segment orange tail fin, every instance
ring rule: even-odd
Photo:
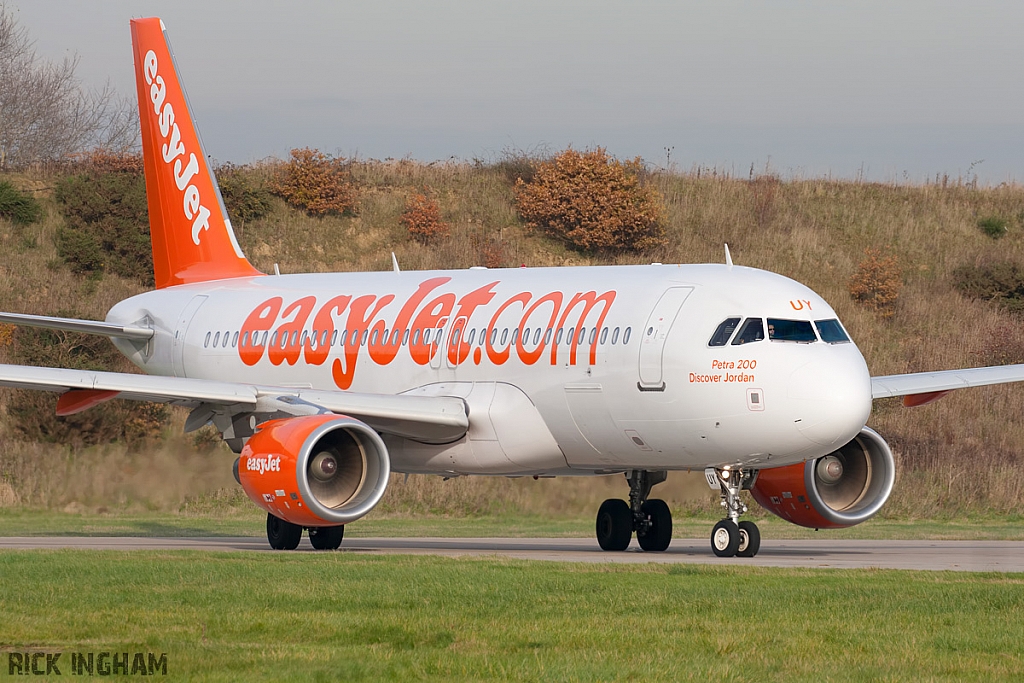
[[[204,281],[262,275],[246,259],[237,242],[217,184],[208,164],[183,86],[178,75],[163,23],[158,17],[131,20],[133,45],[156,288]]]

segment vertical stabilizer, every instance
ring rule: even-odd
[[[246,259],[238,244],[192,117],[191,109],[178,73],[162,21],[158,17],[131,20],[131,25],[154,267],[156,288],[221,279],[262,275]]]

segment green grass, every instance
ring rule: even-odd
[[[642,565],[628,566],[394,556],[375,557],[352,553],[259,555],[238,553],[51,551],[0,553],[1,647],[11,650],[167,652],[169,678],[196,680],[577,680],[873,681],[882,680],[1019,680],[1024,674],[1024,577],[1019,575]]]
[[[266,515],[254,506],[217,513],[198,515],[167,512],[140,512],[76,513],[18,508],[0,509],[0,536],[135,536],[168,537],[223,536],[264,536]],[[455,516],[373,513],[346,528],[346,537],[444,537],[455,538],[478,537],[591,537],[594,532],[592,518],[575,515],[551,516],[517,513],[471,516]],[[765,539],[800,539],[821,538],[927,540],[1024,540],[1024,520],[1013,516],[1000,517],[988,516],[918,521],[875,519],[849,529],[815,532],[769,516],[755,516]],[[675,538],[704,538],[718,518],[676,515],[673,521]]]

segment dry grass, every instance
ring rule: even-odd
[[[940,181],[921,186],[812,179],[739,179],[701,169],[686,173],[653,172],[647,179],[663,198],[667,244],[649,253],[607,257],[604,262],[722,262],[727,242],[736,263],[773,270],[808,284],[833,304],[876,375],[980,365],[1016,352],[1002,347],[1020,337],[1021,320],[991,304],[968,299],[956,290],[953,273],[956,266],[1010,260],[1024,263],[1024,188],[1015,185],[986,188]],[[539,235],[526,233],[514,207],[513,181],[504,167],[455,163],[424,164],[404,161],[355,161],[347,167],[360,191],[354,216],[309,217],[275,199],[270,214],[239,228],[241,244],[256,266],[270,273],[277,262],[283,272],[387,270],[394,250],[403,270],[466,267],[497,259],[510,266],[586,265],[599,262],[597,257],[573,252]],[[900,463],[897,488],[883,515],[900,517],[1024,513],[1024,424],[1024,388],[1005,386],[959,392],[924,408],[906,409],[891,401],[877,402],[870,424],[888,438]],[[44,201],[45,220],[22,229],[0,219],[0,299],[5,310],[101,317],[113,303],[138,291],[140,286],[112,275],[90,281],[57,266],[53,237],[61,222],[52,199],[52,176],[4,177]],[[626,486],[619,476],[594,480],[441,479],[428,477],[395,478],[381,512],[475,514],[513,509],[561,514],[590,514],[603,497],[624,495]],[[16,482],[6,468],[0,475],[11,490],[0,489],[0,501],[16,498],[25,504],[63,506],[78,498],[97,504],[106,496],[125,496],[163,506],[179,505],[201,481],[171,486],[168,498],[140,483],[138,495],[131,493],[132,477],[117,478],[139,456],[110,447],[79,462],[122,482],[112,488],[98,482],[80,490],[60,482],[59,468],[22,467]],[[888,319],[855,304],[846,288],[867,248],[879,248],[899,259],[904,283],[894,315]],[[432,244],[420,245],[399,222],[407,195],[431,186],[452,234]],[[715,510],[714,495],[679,474],[655,491],[678,509]],[[68,458],[61,448],[8,445],[4,462],[39,461],[49,451]],[[182,467],[198,467],[184,440],[157,448]],[[1006,217],[1008,233],[997,242],[978,229],[979,217]],[[219,458],[206,472],[230,483],[229,458]],[[269,159],[252,172],[269,182],[279,161]],[[0,411],[0,435],[10,435],[6,415]]]

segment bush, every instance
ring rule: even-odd
[[[893,255],[883,256],[879,249],[871,248],[865,250],[865,259],[859,264],[858,269],[848,284],[848,290],[855,301],[887,318],[894,315],[900,291],[902,287],[902,277],[897,258]]]
[[[662,211],[660,195],[656,191],[641,184],[642,164],[639,158],[624,163],[610,158],[602,147],[592,151],[581,153],[570,149],[539,165],[532,181],[516,180],[515,191],[518,211],[529,228],[541,230],[581,250],[644,250],[663,245],[665,241],[661,222]]]
[[[335,158],[313,149],[304,148],[291,150],[291,160],[285,164],[282,176],[273,188],[274,193],[279,195],[289,204],[314,216],[349,213],[355,209],[356,190],[342,158]]]
[[[42,208],[39,202],[31,196],[21,192],[8,182],[0,182],[0,217],[7,218],[17,225],[27,225],[37,221],[42,217]]]
[[[267,215],[271,210],[270,193],[264,185],[260,182],[251,168],[244,165],[240,166],[228,163],[218,167],[215,172],[217,180],[225,206],[232,223],[243,224],[247,221],[256,220]]]
[[[1008,221],[1000,217],[994,216],[990,216],[978,219],[978,226],[985,234],[994,239],[998,239],[1006,234]]]
[[[66,219],[66,225],[58,231],[56,242],[58,256],[77,273],[96,273],[108,271],[124,277],[135,278],[148,285],[153,285],[153,268],[144,175],[132,170],[108,171],[93,169],[60,179],[56,187],[55,196]]]
[[[442,220],[437,200],[429,196],[429,189],[425,188],[423,194],[412,194],[407,198],[404,210],[399,219],[413,237],[422,243],[429,243],[448,236],[450,232],[450,226]]]
[[[993,301],[1003,308],[1016,313],[1024,313],[1024,268],[1013,262],[1007,261],[978,266],[966,265],[956,268],[953,272],[954,283],[958,290],[966,296],[979,299]]]

